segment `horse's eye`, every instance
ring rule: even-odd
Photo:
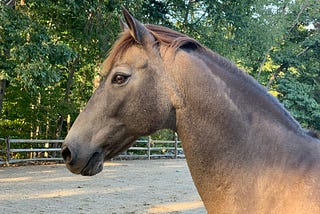
[[[112,83],[114,84],[121,85],[125,83],[126,83],[130,76],[129,75],[116,73],[113,77],[112,79]]]

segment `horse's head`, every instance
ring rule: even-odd
[[[124,29],[123,34],[115,44],[108,57],[101,68],[105,73],[100,85],[91,97],[83,111],[78,116],[66,138],[62,148],[62,155],[69,170],[74,173],[85,175],[94,175],[98,173],[102,170],[104,160],[112,158],[127,149],[140,136],[151,134],[157,130],[164,128],[168,128],[175,129],[175,111],[167,91],[168,86],[163,83],[166,77],[163,74],[164,67],[162,58],[160,54],[160,48],[155,38],[146,27],[135,19],[124,9],[124,14],[126,22],[122,25]]]

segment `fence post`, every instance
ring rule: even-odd
[[[5,139],[6,145],[6,163],[8,167],[10,163],[10,137],[9,136]]]
[[[176,132],[175,133],[175,156],[174,154],[175,159],[177,159],[178,153],[178,136]]]
[[[147,152],[148,160],[150,160],[151,156],[151,140],[152,142],[151,136],[148,136],[147,148]]]

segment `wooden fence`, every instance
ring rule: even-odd
[[[40,161],[62,161],[60,151],[63,140],[32,139],[20,139],[0,138],[0,164],[3,165],[4,164],[9,165],[15,163],[21,162]],[[126,151],[117,157],[115,158],[124,158],[128,159],[139,158],[143,158],[147,159],[163,157],[169,158],[184,158],[184,154],[181,146],[181,142],[177,138],[173,141],[157,140],[153,140],[149,136],[147,140],[137,140],[135,144]]]

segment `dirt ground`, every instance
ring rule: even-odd
[[[186,164],[185,160],[165,159],[159,160],[144,160],[114,161],[105,163],[104,170],[98,175],[91,177],[85,177],[71,174],[62,164],[54,165],[34,165],[15,167],[6,167],[0,168],[0,213],[31,213],[35,214],[48,213],[88,213],[97,214],[101,213],[114,214],[175,213],[195,214],[206,213],[206,212],[195,188]]]

